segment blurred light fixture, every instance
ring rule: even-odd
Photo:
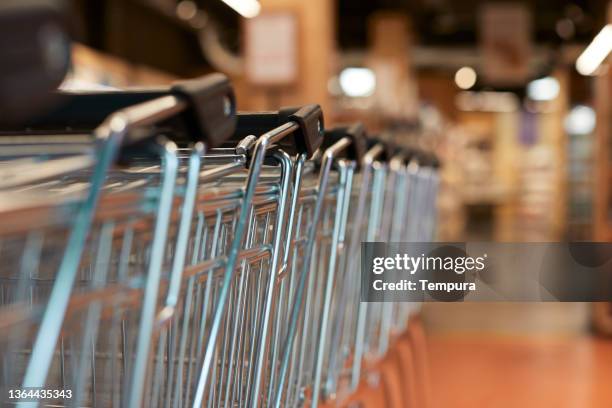
[[[455,74],[454,78],[456,85],[460,88],[465,90],[469,89],[475,85],[477,79],[477,75],[474,69],[466,66],[459,69]]]
[[[558,95],[560,90],[560,86],[558,80],[553,77],[545,77],[530,82],[527,86],[527,95],[531,100],[536,101],[547,101],[554,100]]]
[[[555,25],[555,30],[559,37],[565,40],[571,39],[575,34],[575,25],[572,20],[568,18],[564,18],[557,21]]]
[[[246,18],[251,18],[256,17],[259,13],[261,9],[261,4],[256,0],[221,0],[226,4],[233,9],[242,16]]]
[[[339,79],[340,86],[344,94],[350,97],[366,97],[372,95],[376,87],[376,78],[374,73],[370,68],[356,67],[349,67],[344,69],[340,72]]]
[[[189,0],[183,0],[177,4],[176,13],[178,17],[184,20],[190,20],[194,18],[197,14],[198,10],[197,5],[193,1]]]
[[[608,24],[601,30],[578,58],[576,62],[576,68],[579,73],[586,76],[595,74],[601,64],[612,50],[612,24]]]
[[[596,114],[592,107],[581,105],[575,105],[570,111],[566,117],[564,123],[565,130],[568,134],[577,135],[586,135],[591,133],[595,129],[596,123]]]

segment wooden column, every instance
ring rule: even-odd
[[[413,40],[411,22],[406,14],[388,11],[374,14],[370,19],[368,26],[369,47],[368,56],[368,64],[374,70],[377,80],[377,86],[375,94],[376,108],[383,116],[396,119],[415,118],[418,112],[418,91],[416,78],[412,70],[411,51]]]
[[[593,219],[595,240],[602,241],[612,241],[612,197],[610,185],[612,181],[612,175],[610,163],[612,159],[611,137],[612,133],[612,69],[608,69],[605,73],[594,78],[595,107],[596,113],[596,128],[595,157],[594,210]],[[612,0],[608,8],[608,22],[612,24]]]
[[[298,78],[293,85],[276,87],[260,86],[250,83],[248,78],[236,78],[235,81],[239,108],[253,110],[270,109],[290,105],[299,105],[307,103],[319,103],[324,111],[329,111],[330,107],[327,86],[335,61],[335,45],[334,0],[261,0],[262,9],[260,13],[283,12],[293,13],[297,17],[298,31],[298,49],[299,71]],[[269,64],[275,64],[272,59]]]

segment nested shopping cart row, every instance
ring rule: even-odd
[[[435,161],[420,152],[367,136],[359,125],[324,130],[322,111],[315,105],[261,113],[236,113],[232,87],[222,75],[213,75],[165,90],[61,95],[59,108],[47,117],[37,118],[24,126],[3,129],[0,138],[0,388],[40,387],[71,390],[72,397],[50,402],[67,406],[314,406],[320,401],[340,401],[355,391],[370,365],[385,354],[391,339],[403,330],[415,304],[360,302],[359,255],[361,241],[433,240],[438,179]]]

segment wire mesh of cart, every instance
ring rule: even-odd
[[[2,170],[12,175],[2,186],[2,193],[14,199],[1,215],[4,225],[13,224],[13,228],[2,229],[3,259],[7,260],[0,313],[2,352],[2,388],[42,387],[62,391],[21,401],[21,405],[36,405],[42,398],[47,403],[76,406],[99,406],[140,405],[156,318],[165,288],[168,293],[179,277],[176,265],[183,256],[188,216],[203,147],[202,140],[213,145],[231,134],[234,124],[233,94],[226,78],[218,75],[180,84],[167,91],[116,92],[93,94],[62,94],[58,96],[58,109],[47,116],[28,123],[24,131],[8,130],[3,151],[7,153]],[[180,150],[170,137],[185,146]]]
[[[285,286],[279,286],[281,303],[286,310],[283,314],[289,317],[286,334],[276,348],[278,356],[278,368],[267,391],[270,395],[270,403],[276,406],[298,406],[317,399],[316,391],[318,387],[313,387],[313,382],[325,363],[319,339],[325,338],[328,327],[331,283],[335,282],[334,273],[338,256],[343,251],[339,244],[339,235],[343,231],[347,213],[355,161],[347,158],[354,156],[355,139],[343,128],[326,132],[319,156],[315,158],[316,168],[304,174],[298,198],[298,204],[294,253],[290,257],[290,262]]]
[[[232,243],[218,280],[218,293],[209,319],[197,318],[201,321],[209,320],[208,340],[204,346],[202,359],[196,362],[197,372],[193,386],[193,406],[267,406],[271,404],[274,384],[278,379],[278,346],[287,335],[286,296],[282,291],[287,288],[289,262],[300,262],[290,258],[294,253],[303,254],[302,250],[293,248],[297,245],[298,224],[306,221],[309,215],[298,213],[298,206],[302,177],[313,170],[313,164],[309,159],[321,143],[323,124],[322,112],[318,106],[313,105],[295,109],[287,109],[276,112],[238,114],[238,137],[246,136],[252,142],[244,145],[249,169],[244,176],[235,175],[224,181],[226,188],[228,182],[238,182],[242,189],[244,203],[240,208]],[[189,373],[186,387],[190,386]],[[262,135],[255,139],[252,134]]]
[[[317,327],[312,331],[312,359],[312,382],[308,383],[312,405],[316,406],[320,398],[341,400],[355,390],[361,378],[363,361],[377,360],[385,353],[393,335],[401,332],[414,305],[403,303],[361,303],[359,279],[359,246],[362,241],[409,241],[407,221],[427,218],[430,227],[435,221],[435,188],[416,188],[414,182],[410,183],[409,173],[426,181],[437,180],[434,173],[426,172],[425,177],[420,174],[412,152],[369,137],[369,148],[366,152],[366,139],[361,126],[337,128],[326,136],[347,137],[354,141],[349,162],[343,156],[336,164],[340,193],[335,204],[332,227],[322,218],[317,242],[321,246],[328,245],[332,253],[314,258],[322,261],[312,267],[316,278],[309,287],[312,292],[310,304],[313,324]],[[414,212],[416,203],[423,208],[421,213]],[[421,235],[422,240],[432,238]]]
[[[355,297],[359,287],[355,274],[344,268],[347,261],[348,248],[345,244],[349,214],[355,205],[353,194],[353,177],[364,155],[366,139],[361,125],[338,127],[326,133],[320,155],[314,160],[318,165],[317,171],[304,173],[298,197],[295,255],[290,256],[291,263],[286,287],[280,286],[280,303],[286,307],[287,312],[282,314],[289,316],[288,331],[280,348],[274,347],[280,355],[278,372],[274,373],[266,391],[270,402],[277,406],[296,406],[309,403],[315,407],[320,397],[330,394],[348,356],[350,338],[348,324],[354,320],[355,315],[347,304],[354,305],[359,300]],[[304,249],[298,254],[302,244]]]
[[[436,239],[437,203],[439,184],[439,162],[434,154],[410,147],[406,149],[402,157],[404,165],[399,161],[395,162],[392,160],[391,167],[396,169],[392,182],[398,192],[393,209],[394,219],[400,221],[391,227],[389,242],[431,242]],[[386,303],[383,313],[387,330],[389,336],[403,332],[411,314],[419,310],[420,304],[407,302]]]
[[[356,389],[360,374],[363,351],[360,347],[359,337],[363,327],[363,305],[360,301],[360,272],[359,256],[361,241],[385,241],[385,233],[382,218],[390,218],[393,214],[383,212],[385,200],[395,194],[388,191],[386,181],[388,169],[388,160],[392,153],[390,148],[378,139],[370,137],[366,138],[362,130],[353,127],[350,132],[361,141],[360,154],[355,158],[359,171],[354,174],[353,181],[348,193],[350,200],[343,225],[341,246],[345,248],[338,264],[337,281],[332,286],[332,301],[328,307],[333,314],[329,324],[329,340],[320,339],[322,353],[328,361],[325,370],[319,370],[315,379],[315,394],[319,394],[324,398],[334,398],[341,399]],[[376,324],[373,320],[365,324]]]
[[[367,241],[404,242],[428,242],[434,239],[438,175],[433,165],[435,161],[422,151],[415,151],[408,148],[397,148],[387,141],[386,164],[377,164],[377,160],[373,161],[373,181],[372,192],[378,188],[383,191],[378,200],[373,200],[366,230]],[[403,332],[411,314],[420,308],[418,303],[400,302],[361,302],[359,306],[359,314],[355,348],[356,362],[353,373],[353,386],[358,383],[361,369],[356,367],[368,362],[376,362],[385,354],[394,335]],[[377,188],[377,175],[380,183]]]
[[[364,354],[383,351],[383,334],[388,332],[379,310],[361,308],[356,260],[360,241],[395,238],[389,216],[410,220],[412,211],[422,211],[408,230],[415,235],[427,230],[436,222],[428,202],[434,195],[435,174],[395,158],[386,144],[373,140],[368,151],[361,126],[341,127],[322,136],[323,116],[317,105],[264,113],[235,113],[233,92],[226,78],[217,75],[175,86],[170,90],[66,95],[60,110],[17,131],[13,129],[3,134],[0,193],[7,199],[2,200],[0,240],[3,257],[0,313],[2,368],[0,385],[55,388],[65,392],[49,402],[77,406],[298,406],[338,392],[340,381],[358,382]],[[408,197],[394,195],[394,185],[402,185]],[[420,184],[419,194],[409,193]]]
[[[103,154],[112,155],[116,147],[115,140],[100,141],[97,145],[95,140],[83,135],[67,135],[57,130],[44,135],[4,124],[1,138],[0,189],[1,202],[0,217],[0,277],[1,281],[0,310],[0,348],[1,362],[0,381],[3,401],[7,396],[6,390],[21,386],[26,370],[32,376],[35,368],[29,358],[35,347],[47,361],[40,360],[42,370],[51,364],[52,356],[49,350],[41,350],[51,338],[38,338],[37,333],[42,320],[53,326],[63,319],[62,315],[69,306],[70,287],[53,285],[56,280],[63,282],[75,281],[78,271],[81,254],[86,244],[101,186],[108,166]],[[47,303],[54,304],[54,313],[44,310]],[[56,326],[53,334],[47,330],[47,335],[60,336]],[[101,152],[102,160],[96,161],[96,152]],[[87,171],[91,176],[81,177]]]
[[[372,162],[372,193],[380,191],[372,200],[365,235],[367,241],[402,242],[428,242],[435,238],[435,224],[438,178],[436,166],[438,162],[422,151],[409,148],[399,148],[390,142],[381,143],[379,140],[368,153],[377,153],[377,157]],[[360,302],[358,308],[358,319],[355,341],[355,359],[353,363],[352,386],[356,387],[368,366],[373,365],[384,356],[394,336],[404,331],[409,318],[420,307],[420,303],[400,302]],[[387,161],[381,163],[386,156]],[[377,145],[379,150],[375,152]]]

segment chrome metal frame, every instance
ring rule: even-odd
[[[355,390],[364,375],[364,362],[381,358],[418,305],[360,302],[359,255],[361,241],[426,241],[434,238],[436,197],[439,182],[437,172],[399,153],[388,161],[383,160],[384,144],[376,143],[359,163],[344,157],[352,142],[347,136],[310,158],[303,154],[290,155],[276,145],[299,129],[298,123],[288,122],[259,136],[252,135],[235,142],[235,147],[208,149],[200,142],[180,149],[166,137],[138,131],[184,111],[184,102],[170,95],[127,108],[110,116],[91,136],[0,140],[0,196],[11,198],[0,206],[0,217],[8,221],[0,227],[0,251],[13,251],[13,271],[3,276],[1,266],[0,329],[4,385],[71,387],[73,405],[194,407],[265,406],[315,406],[322,400]],[[123,166],[114,165],[122,146],[145,141],[148,151],[142,151]],[[45,265],[51,252],[60,258],[56,264]],[[52,151],[52,161],[38,158]],[[29,217],[29,222],[19,224],[18,217]],[[25,401],[20,406],[37,406]]]

